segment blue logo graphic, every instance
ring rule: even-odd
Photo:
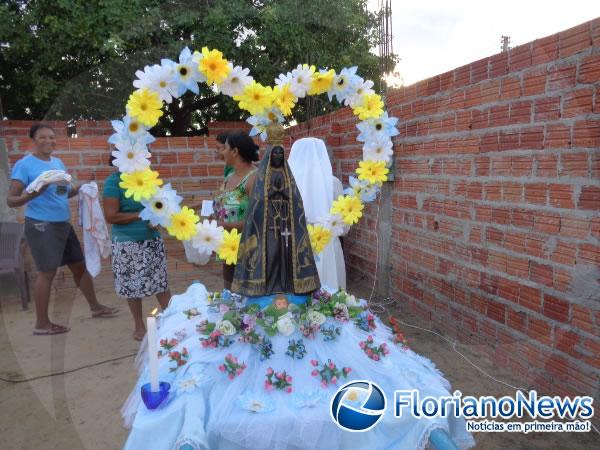
[[[386,398],[384,393],[378,385],[368,380],[355,380],[344,385],[339,389],[331,400],[330,413],[333,420],[339,427],[345,430],[353,432],[360,432],[367,431],[374,427],[382,418],[386,407]]]

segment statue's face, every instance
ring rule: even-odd
[[[271,152],[271,166],[277,168],[279,168],[283,166],[284,160],[284,152],[283,148],[278,146],[279,147],[274,147]]]

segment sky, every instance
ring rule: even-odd
[[[477,60],[500,52],[502,35],[510,35],[510,47],[526,43],[564,30],[600,16],[600,1],[594,0],[545,1],[533,0],[499,0],[494,2],[483,0],[417,0],[392,0],[392,16],[393,50],[402,59],[397,67],[405,86]],[[369,9],[376,10],[380,0],[369,0]]]

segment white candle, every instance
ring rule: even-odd
[[[157,343],[156,334],[156,318],[152,316],[147,318],[147,326],[148,348],[148,360],[150,377],[151,391],[154,392],[159,392],[158,365]]]

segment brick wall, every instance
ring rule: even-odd
[[[344,241],[349,277],[371,285],[374,276],[377,238],[391,243],[390,265],[379,269],[390,272],[393,296],[444,332],[465,343],[485,346],[499,366],[506,366],[527,385],[551,393],[588,393],[600,398],[600,154],[600,19],[564,31],[389,93],[387,101],[390,114],[400,118],[400,134],[395,140],[395,180],[392,184],[392,236],[377,235],[377,203],[366,206],[365,216]],[[196,204],[218,186],[223,166],[214,156],[214,137],[160,138],[152,147],[154,167],[184,195],[187,204]],[[304,136],[322,137],[333,151],[333,168],[346,184],[363,153],[357,141],[356,120],[347,108],[289,129],[287,143]],[[65,123],[54,124],[60,135],[58,154],[80,181],[94,179],[101,184],[111,170],[106,165],[109,149],[105,139],[110,130],[107,122],[78,122],[79,139],[64,138]],[[0,135],[8,149],[11,163],[23,156],[29,144],[26,133],[30,123],[0,121]],[[170,273],[175,277],[202,278],[202,272],[185,262],[181,245],[168,237]],[[211,133],[240,128],[242,124],[219,124]]]
[[[388,113],[399,118],[400,135],[395,138],[395,178],[392,196],[393,236],[378,236],[391,242],[390,272],[393,296],[441,330],[469,344],[484,344],[499,366],[504,366],[529,385],[548,392],[582,392],[600,397],[600,108],[600,18],[551,36],[546,37],[389,93],[387,100]],[[346,184],[362,155],[352,112],[346,109],[290,128],[288,143],[303,136],[322,137],[333,151],[335,172]],[[376,203],[366,207],[366,215],[344,241],[349,275],[371,287],[376,258]]]

